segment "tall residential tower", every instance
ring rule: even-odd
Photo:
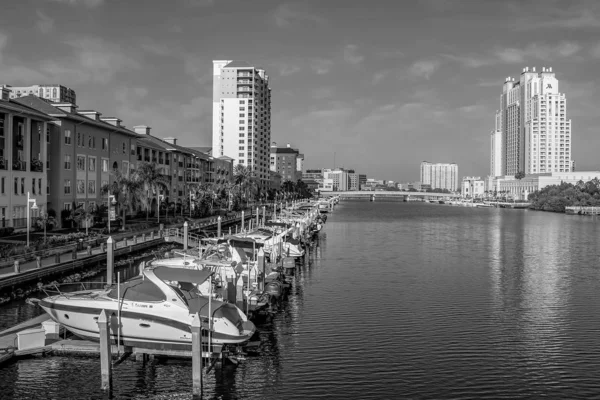
[[[426,161],[422,161],[420,169],[420,178],[421,184],[430,185],[432,189],[447,189],[451,191],[456,191],[458,188],[458,166],[454,163],[431,163]]]
[[[212,154],[216,157],[226,156],[234,159],[234,164],[241,164],[251,168],[254,172],[262,187],[269,187],[269,171],[271,128],[271,93],[268,76],[263,69],[257,68],[244,61],[229,61],[219,60],[213,62],[213,123]]]
[[[496,116],[496,130],[492,135],[492,175],[516,175],[519,171],[528,174],[535,174],[553,172],[568,172],[572,170],[571,149],[571,121],[566,116],[566,95],[558,92],[558,82],[551,68],[543,68],[538,74],[535,68],[525,67],[518,81],[511,77],[506,78],[500,98],[500,108]],[[501,159],[500,174],[496,169],[498,155]],[[501,139],[496,136],[497,131],[501,131]]]

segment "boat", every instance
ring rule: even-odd
[[[212,345],[236,345],[249,341],[256,329],[254,325],[239,308],[234,305],[212,299],[201,295],[196,285],[204,283],[213,273],[210,269],[199,270],[164,266],[143,268],[140,276],[118,285],[112,285],[104,289],[79,291],[68,293],[61,292],[57,285],[47,286],[43,288],[47,294],[54,290],[58,293],[36,301],[50,316],[54,320],[79,337],[95,341],[99,340],[98,315],[105,309],[111,317],[110,338],[119,340],[126,346],[149,348],[184,350],[191,350],[191,324],[197,312],[204,328],[203,335],[210,333]],[[209,315],[212,321],[209,328]]]
[[[486,203],[476,203],[476,207],[481,208],[494,208],[494,206],[490,204]]]

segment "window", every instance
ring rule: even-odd
[[[241,144],[244,144],[245,142],[245,140],[239,140],[240,145]]]
[[[41,194],[42,194],[42,178],[39,178],[38,181],[38,193]]]
[[[245,154],[243,153],[239,153],[239,157],[244,157]]]
[[[244,118],[245,116],[245,114],[244,113],[240,113],[239,116],[240,118]]]
[[[36,178],[32,178],[32,194],[36,195]]]
[[[91,212],[95,211],[96,207],[96,203],[94,201],[90,201],[88,207],[88,211]]]
[[[70,203],[64,203],[63,208],[65,210],[71,210],[72,208],[72,203],[68,202]],[[70,194],[70,191],[69,192]]]
[[[245,107],[239,107],[239,111],[245,111]]]
[[[88,139],[88,147],[91,148],[95,148],[95,137],[94,137],[90,135]]]
[[[84,194],[85,194],[85,180],[77,180],[77,195]]]
[[[84,171],[85,169],[85,156],[77,156],[77,170],[80,171]]]
[[[108,148],[108,138],[102,138],[102,150],[107,150]]]
[[[77,135],[77,146],[79,147],[83,146],[83,136],[81,132],[78,132]]]
[[[64,131],[65,143],[67,145],[71,145],[71,132],[70,130],[66,130]]]
[[[1,194],[5,194],[5,177],[2,177],[0,180],[0,192]]]
[[[245,127],[241,126],[239,128],[240,131],[244,131],[245,129]]]
[[[18,178],[14,178],[14,194],[16,195],[20,194],[18,192]]]
[[[245,100],[239,100],[239,104],[245,104]],[[249,102],[250,104],[250,99]]]
[[[96,187],[95,180],[89,180],[88,183],[88,194],[93,195],[97,194],[96,193]]]
[[[122,150],[123,154],[126,154],[126,143],[123,143],[122,146]]]
[[[107,173],[109,169],[109,160],[107,159],[102,159],[102,172]]]
[[[68,170],[72,169],[71,168],[71,156],[69,155],[65,155],[64,160],[64,168]]]
[[[21,194],[25,194],[25,178],[21,178]]]
[[[122,173],[125,175],[127,175],[129,171],[129,163],[127,161],[123,161],[122,164]]]
[[[135,144],[131,144],[131,155],[135,155],[136,153],[136,146]]]
[[[89,157],[88,160],[88,170],[93,172],[96,171],[96,158],[94,157]]]
[[[46,142],[49,143],[50,143],[50,128],[51,127],[47,126],[46,133]]]

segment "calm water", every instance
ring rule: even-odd
[[[262,356],[250,357],[242,365],[210,372],[205,383],[205,398],[212,399],[510,399],[600,399],[600,274],[598,242],[600,219],[516,210],[472,209],[428,204],[343,202],[329,219],[319,248],[314,250],[309,263],[296,274],[290,300],[270,324],[258,325],[265,347]],[[102,398],[98,358],[50,357],[19,361],[0,370],[0,399],[29,398],[58,399]],[[116,367],[114,375],[114,398],[191,398],[191,365],[189,361],[154,361],[146,364],[129,360]]]

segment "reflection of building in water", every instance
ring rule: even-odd
[[[523,237],[523,246],[526,251],[523,258],[522,317],[523,338],[526,342],[525,351],[533,360],[548,362],[548,358],[556,355],[557,345],[561,343],[564,321],[562,317],[569,296],[571,255],[569,249],[571,229],[563,229],[564,217],[557,215],[551,215],[539,220],[530,219]]]

